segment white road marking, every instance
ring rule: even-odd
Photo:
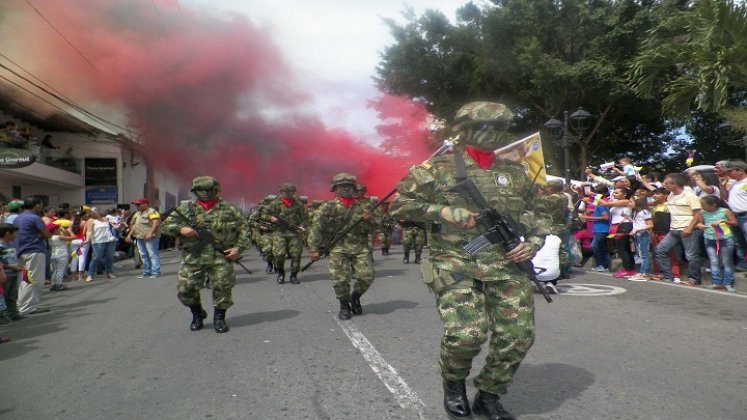
[[[414,410],[417,414],[419,419],[425,419],[422,409],[425,405],[417,394],[403,379],[398,373],[381,355],[372,344],[351,321],[340,321],[333,312],[330,312],[333,317],[342,330],[348,337],[354,346],[358,349],[373,371],[394,396],[398,403],[403,409],[410,410]]]

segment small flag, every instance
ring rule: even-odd
[[[602,198],[603,198],[601,194],[595,193],[592,193],[588,194],[588,196],[593,205],[597,205],[601,202]]]
[[[686,165],[689,167],[693,165],[694,161],[694,156],[695,152],[696,151],[692,150],[688,152],[688,156],[686,160]]]
[[[717,238],[720,238],[731,234],[731,228],[724,222],[723,222],[718,225],[714,227],[714,229],[716,233]]]

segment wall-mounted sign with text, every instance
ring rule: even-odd
[[[0,169],[15,169],[28,166],[35,162],[36,157],[27,150],[11,148],[0,148]]]

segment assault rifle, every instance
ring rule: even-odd
[[[506,252],[513,250],[523,242],[519,225],[507,214],[503,215],[490,206],[488,202],[470,179],[465,178],[449,190],[455,192],[463,198],[475,204],[480,208],[480,212],[476,220],[477,224],[484,233],[471,241],[462,248],[472,257],[491,244],[500,244]],[[539,281],[536,276],[535,267],[530,259],[517,264],[521,270],[525,272],[538,288],[547,302],[553,302],[546,289]]]
[[[281,215],[276,215],[277,221],[276,223],[279,227],[294,231],[296,233],[302,233],[305,229],[302,225],[294,225],[290,220],[285,217]]]
[[[200,255],[206,246],[210,245],[214,250],[222,255],[227,248],[222,242],[217,240],[211,232],[205,228],[198,225],[196,220],[191,220],[188,218],[176,208],[174,208],[166,212],[167,216],[168,217],[174,214],[184,223],[198,233],[198,241],[190,250],[189,252],[194,258]],[[237,264],[249,274],[254,274],[238,260],[232,261]]]
[[[349,226],[341,229],[335,233],[332,240],[327,244],[325,249],[320,254],[320,259],[329,255],[335,244],[344,238],[351,231],[357,226],[365,220],[360,218]],[[454,145],[453,140],[458,140],[456,139],[446,139],[443,143],[426,161],[442,154],[450,150]],[[389,193],[379,200],[376,203],[372,210],[372,211],[377,209],[393,195],[397,192],[396,187],[389,192]],[[305,265],[301,270],[302,272],[309,268],[316,260],[312,260]]]

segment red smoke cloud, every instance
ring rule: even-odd
[[[406,172],[406,168],[428,156],[427,131],[421,126],[427,114],[424,107],[407,99],[384,96],[372,105],[383,119],[378,129],[384,140],[383,147],[369,145],[342,130],[328,128],[318,119],[301,111],[308,103],[308,95],[294,83],[293,72],[267,34],[240,15],[218,15],[191,9],[173,1],[159,0],[146,1],[118,0],[75,2],[68,1],[38,2],[33,3],[80,52],[75,51],[22,1],[14,0],[16,8],[25,17],[23,36],[15,40],[27,46],[26,51],[45,65],[34,71],[56,88],[80,102],[91,101],[126,109],[130,123],[140,131],[149,163],[177,174],[187,182],[195,175],[213,175],[221,181],[225,196],[255,201],[264,195],[275,192],[282,182],[296,183],[300,194],[314,198],[330,198],[329,181],[336,172],[351,172],[366,184],[371,195],[385,195]]]

